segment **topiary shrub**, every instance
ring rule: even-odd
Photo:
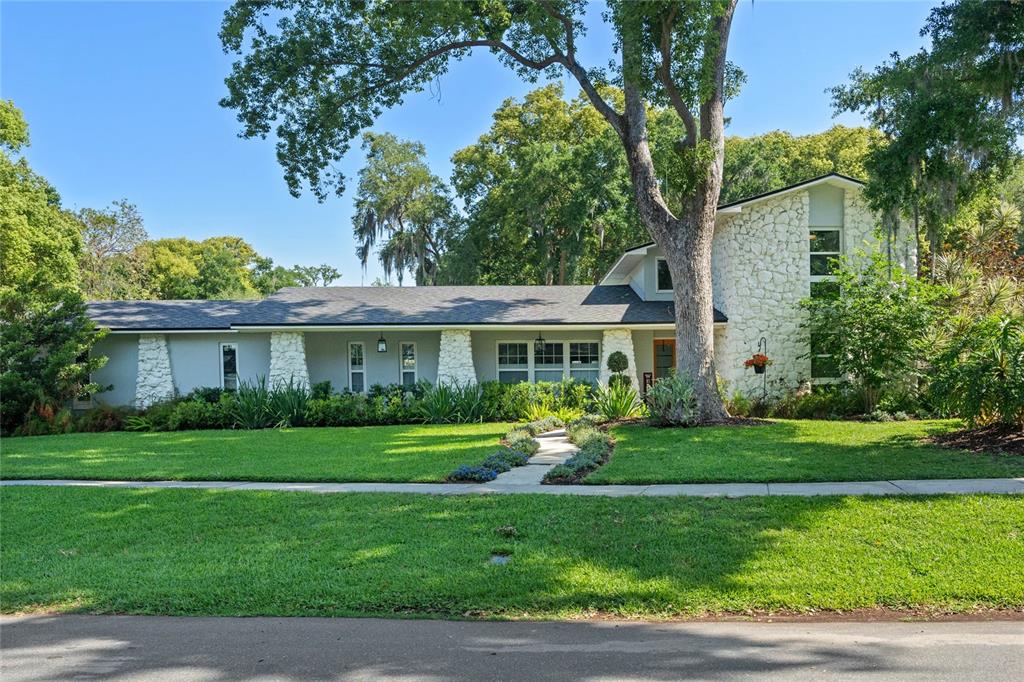
[[[696,422],[696,400],[692,380],[683,375],[676,374],[669,377],[662,378],[656,381],[647,394],[647,402],[652,419],[661,425],[690,426]]]
[[[615,374],[620,374],[624,372],[628,369],[629,365],[627,356],[622,351],[615,351],[609,355],[606,364],[609,371]]]
[[[219,403],[211,403],[201,399],[191,399],[178,402],[172,411],[168,420],[168,429],[173,431],[182,430],[194,430],[224,428],[226,415],[219,408]]]

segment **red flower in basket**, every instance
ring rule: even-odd
[[[757,353],[750,358],[744,361],[744,367],[753,367],[756,373],[760,374],[764,372],[766,366],[767,366],[773,363],[765,354]]]

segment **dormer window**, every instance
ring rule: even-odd
[[[658,292],[671,292],[673,289],[671,275],[666,259],[660,258],[656,262],[657,266],[656,271],[656,288]]]

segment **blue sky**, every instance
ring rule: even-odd
[[[31,164],[58,188],[68,208],[100,207],[122,197],[138,205],[152,237],[238,235],[282,265],[329,263],[343,270],[342,284],[368,283],[381,272],[374,262],[364,275],[355,256],[351,233],[352,191],[319,205],[308,193],[297,199],[289,196],[274,156],[273,140],[240,140],[233,112],[218,107],[232,58],[222,52],[216,35],[226,2],[20,2],[4,0],[0,3],[0,95],[22,109],[30,125],[32,145],[27,154]],[[751,135],[779,128],[799,134],[822,131],[837,121],[854,126],[861,121],[847,114],[834,121],[824,89],[843,82],[855,66],[873,67],[893,51],[912,52],[924,44],[918,33],[933,2],[780,2],[740,0],[729,53],[749,78],[740,96],[726,106],[732,121],[728,134]],[[424,142],[436,173],[448,177],[452,152],[471,143],[489,127],[491,114],[504,98],[525,94],[531,87],[503,68],[488,53],[479,53],[452,68],[435,92],[409,96],[402,107],[385,113],[374,128]],[[591,33],[580,49],[584,63],[604,63],[608,58],[609,33],[594,9]],[[350,177],[359,169],[361,160],[357,144],[341,166]],[[567,80],[567,93],[577,92]]]

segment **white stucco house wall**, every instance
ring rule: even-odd
[[[658,246],[646,243],[625,252],[597,286],[318,287],[287,288],[261,301],[110,301],[89,303],[90,316],[110,332],[92,351],[110,358],[93,380],[114,388],[95,398],[111,404],[145,405],[204,386],[233,387],[265,376],[271,384],[290,381],[305,385],[329,380],[335,390],[365,391],[370,385],[417,382],[548,381],[566,379],[606,382],[606,357],[617,350],[626,353],[635,385],[642,388],[674,368],[674,317],[670,280]],[[762,391],[764,377],[743,366],[762,340],[773,363],[767,373],[769,390],[777,392],[806,381],[833,381],[828,358],[812,358],[799,302],[820,282],[828,282],[828,259],[880,248],[876,219],[863,203],[861,182],[833,174],[718,208],[712,258],[716,367],[731,388],[754,396]],[[910,271],[916,267],[915,243],[910,233],[900,233],[892,247],[896,260]]]

